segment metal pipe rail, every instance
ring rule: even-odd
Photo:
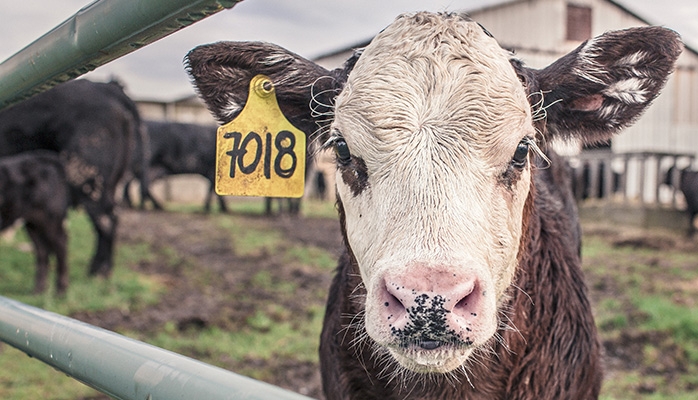
[[[0,340],[92,387],[117,399],[126,400],[257,399],[277,399],[300,400],[308,398],[265,383],[230,372],[175,353],[170,352],[70,318],[37,308],[0,296]]]
[[[71,17],[23,49],[0,64],[0,109],[20,101],[62,82],[72,79],[181,29],[226,8],[232,8],[239,0],[97,0],[81,9]]]

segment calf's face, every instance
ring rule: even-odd
[[[682,48],[677,34],[654,26],[607,33],[586,43],[543,70],[529,70],[510,57],[483,28],[466,17],[452,14],[420,13],[402,16],[375,38],[367,48],[350,59],[342,70],[329,71],[271,44],[224,42],[197,47],[187,55],[187,67],[209,108],[223,124],[233,119],[245,104],[250,80],[259,73],[271,77],[281,109],[292,122],[308,134],[319,132],[319,140],[337,151],[337,190],[347,245],[362,281],[355,293],[364,308],[352,321],[364,327],[379,354],[388,355],[406,369],[417,372],[449,372],[463,365],[474,350],[486,348],[502,324],[500,314],[518,267],[527,208],[533,207],[532,194],[533,158],[539,156],[537,142],[545,143],[555,136],[573,137],[588,143],[608,140],[612,134],[633,121],[658,94]]]
[[[367,334],[380,345],[385,346],[402,365],[414,371],[446,372],[461,364],[473,349],[488,342],[498,328],[497,310],[514,275],[522,229],[523,207],[529,193],[531,175],[528,153],[536,135],[524,89],[509,61],[508,55],[477,23],[456,18],[444,19],[424,15],[424,22],[403,18],[378,35],[360,57],[336,101],[334,121],[330,130],[330,143],[338,149],[337,192],[344,209],[347,240],[359,267],[366,291],[365,320]]]

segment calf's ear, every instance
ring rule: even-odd
[[[334,99],[345,82],[349,69],[339,69],[331,71],[273,44],[258,42],[220,42],[197,47],[189,52],[185,58],[185,68],[192,78],[198,92],[216,118],[223,124],[230,122],[241,112],[246,103],[251,79],[258,74],[263,74],[269,77],[274,85],[279,106],[286,117],[294,125],[309,135],[319,130],[320,124],[330,122]]]
[[[542,70],[526,69],[514,62],[514,66],[528,90],[534,118],[543,121],[545,136],[581,139],[585,144],[595,144],[608,141],[614,133],[634,122],[658,95],[670,74],[674,69],[674,65],[683,48],[679,35],[674,31],[659,27],[641,27],[606,33],[581,44],[578,48]]]

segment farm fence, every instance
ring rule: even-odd
[[[695,164],[695,156],[691,154],[660,152],[638,152],[614,153],[609,150],[586,150],[578,155],[566,157],[572,170],[573,190],[577,200],[616,200],[627,203],[632,200],[644,206],[675,208],[681,208],[677,201],[680,196],[678,189],[678,171],[674,172],[673,176],[665,176],[671,167],[684,168]]]
[[[70,80],[188,26],[215,13],[234,6],[239,0],[97,0],[84,7],[75,14],[0,64],[0,109],[8,106],[65,81]]]
[[[117,399],[129,400],[184,399],[308,399],[302,396],[111,332],[0,296],[0,340],[92,387]],[[83,8],[67,20],[0,64],[0,110],[65,81],[72,79],[181,29],[217,12],[234,6],[239,0],[97,0]]]
[[[307,399],[307,397],[209,365],[199,361],[146,344],[76,320],[37,308],[0,296],[0,340],[94,388],[117,399],[139,400],[176,399],[187,400],[204,399],[209,400],[232,399]]]

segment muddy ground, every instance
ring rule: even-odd
[[[259,254],[238,255],[226,231],[215,223],[216,215],[189,213],[120,210],[119,242],[133,244],[149,242],[154,250],[152,258],[136,266],[139,272],[155,276],[169,288],[158,304],[133,312],[114,310],[93,313],[89,312],[77,314],[72,317],[109,330],[150,333],[162,330],[165,324],[174,323],[179,331],[215,326],[238,330],[262,305],[279,301],[296,316],[307,312],[309,302],[318,302],[316,294],[319,288],[326,293],[330,286],[331,272],[296,266],[289,267],[274,254],[264,251]],[[286,245],[302,244],[315,246],[326,250],[338,257],[342,240],[337,220],[325,218],[266,217],[259,215],[238,215],[258,228],[272,228],[282,233]],[[245,361],[246,366],[231,360],[222,366],[235,372],[253,369],[263,369],[270,372],[266,380],[271,383],[314,398],[322,398],[320,376],[316,365],[307,362],[295,363],[283,359],[274,361],[249,359]],[[256,288],[249,281],[261,270],[270,271],[278,281],[295,282],[297,289],[292,297],[271,291]],[[192,279],[190,263],[195,263],[199,275],[215,276],[202,285],[200,280]],[[176,249],[176,257],[169,251],[162,249]],[[198,359],[197,354],[187,354]]]
[[[258,306],[255,302],[283,302],[286,307],[299,313],[306,312],[308,301],[317,301],[317,288],[327,289],[330,283],[330,273],[296,266],[288,267],[274,254],[267,252],[243,256],[237,254],[226,232],[212,221],[217,215],[210,216],[194,213],[156,212],[142,212],[124,210],[120,213],[119,242],[124,243],[151,243],[155,251],[152,258],[135,267],[141,272],[154,276],[169,288],[158,304],[136,311],[111,310],[97,313],[83,313],[72,317],[112,330],[121,331],[154,332],[162,329],[165,324],[175,324],[179,330],[198,329],[209,326],[232,327],[244,324]],[[251,215],[240,215],[261,227],[272,227],[280,231],[288,242],[311,244],[337,255],[341,244],[338,222],[334,219],[312,218],[269,218]],[[236,372],[251,368],[262,368],[270,371],[267,382],[316,398],[321,398],[320,378],[317,366],[309,362],[246,360],[247,366],[233,360],[223,366]],[[614,371],[637,367],[641,344],[658,338],[628,336],[605,343],[607,375],[613,376]],[[658,239],[635,235],[617,236],[615,231],[592,229],[591,234],[600,235],[622,246],[676,248],[695,246],[696,242],[673,239]],[[254,293],[254,286],[249,284],[250,277],[262,269],[272,271],[276,278],[296,282],[298,289],[293,297],[277,298],[275,293],[266,291]],[[211,274],[218,278],[208,280],[206,285],[202,285],[186,273],[185,263],[197,262],[202,274]],[[593,301],[599,301],[612,289],[590,281]],[[174,257],[169,253],[156,251],[162,248],[176,248],[182,267],[172,267]],[[666,369],[683,368],[667,361]],[[240,299],[231,305],[230,298]]]

